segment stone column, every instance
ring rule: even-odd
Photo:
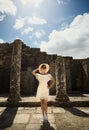
[[[20,80],[21,66],[21,57],[22,45],[22,41],[18,39],[14,41],[13,44],[12,59],[11,69],[10,78],[10,91],[9,96],[7,100],[8,102],[12,102],[13,103],[17,102],[21,100],[20,93]]]
[[[60,56],[58,57],[57,58],[55,62],[55,66],[56,76],[56,100],[59,101],[64,102],[69,101],[69,99],[67,95],[66,88],[66,78],[65,67],[64,58]]]

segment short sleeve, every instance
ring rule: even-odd
[[[51,80],[52,75],[50,74],[48,74],[48,80]]]
[[[36,79],[40,80],[39,79],[39,73],[36,73]]]

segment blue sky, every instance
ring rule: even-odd
[[[41,51],[45,51],[49,54],[56,54],[64,56],[71,56],[74,58],[85,58],[89,57],[89,0],[4,0],[0,0],[0,43],[4,43],[7,42],[11,43],[12,42],[16,39],[18,38],[22,40],[25,44],[31,47],[41,48]]]

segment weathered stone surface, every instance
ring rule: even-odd
[[[21,94],[28,95],[32,95],[34,92],[34,78],[32,74],[32,70],[31,67],[28,67],[26,71],[22,71],[21,74]]]
[[[34,109],[36,109],[37,109],[37,107],[31,109],[31,110],[30,114],[24,114],[23,115],[24,107],[21,108],[23,109],[19,108],[7,108],[2,112],[4,113],[0,113],[0,130],[89,130],[89,107],[85,107],[77,108],[79,107],[68,108],[66,107],[61,109],[60,107],[56,107],[57,111],[58,109],[61,110],[57,113],[54,112],[56,111],[52,111],[51,113],[48,112],[49,123],[42,123],[41,120],[41,116],[42,118],[41,110],[39,114],[35,112],[34,114]],[[29,113],[30,109],[29,109],[25,107],[25,108],[28,112]],[[55,110],[55,107],[50,107],[50,109]],[[22,113],[19,113],[20,109],[21,109]],[[0,108],[0,112],[2,109],[3,108]],[[62,112],[65,111],[65,113]],[[32,110],[33,109],[33,113]],[[32,111],[32,114],[31,113]]]
[[[26,125],[24,124],[16,124],[12,125],[12,126],[5,129],[3,130],[26,130]]]
[[[40,130],[40,128],[41,124],[39,123],[35,124],[30,124],[26,125],[26,130]]]
[[[26,107],[23,108],[22,106],[22,110],[20,106],[20,110],[19,108],[17,113],[20,114],[28,114],[28,115],[32,114],[36,112],[36,109],[32,107],[31,108],[29,107],[26,108]]]
[[[71,92],[72,92],[71,78],[71,65],[73,62],[73,58],[71,57],[64,57],[65,68],[66,78],[66,82],[65,80],[66,84],[66,91]]]
[[[16,115],[14,120],[13,123],[16,124],[22,123],[23,125],[23,123],[26,124],[28,123],[30,116],[29,114],[20,114]]]
[[[11,61],[12,45],[13,44],[7,44],[9,43],[5,44],[0,44],[0,93],[5,93],[9,92],[10,77],[10,73]]]
[[[29,123],[33,123],[38,124],[36,123],[41,123],[42,116],[41,112],[40,114],[33,114],[31,115],[31,119]]]
[[[69,101],[69,99],[67,95],[66,88],[67,87],[66,84],[66,76],[65,65],[64,58],[62,57],[57,57],[55,67],[56,65],[56,73],[55,71],[56,75],[56,83],[57,81],[56,88],[56,100],[59,101],[64,102]]]
[[[20,78],[21,74],[20,76],[21,72],[21,57],[22,45],[22,41],[18,40],[15,40],[13,44],[12,59],[11,67],[10,80],[10,93],[8,99],[9,102],[14,103],[19,101],[20,99],[21,101],[20,92]]]
[[[53,109],[53,113],[57,114],[58,113],[63,113],[64,115],[65,111],[64,108],[58,107],[54,107]]]
[[[78,96],[74,97],[73,98],[73,94],[71,98],[69,95],[70,102],[63,102],[55,101],[55,96],[49,96],[48,102],[48,106],[63,107],[75,107],[73,106],[78,107],[89,107],[89,94],[87,94],[85,98],[84,96],[83,98],[84,94],[81,98],[81,95],[77,97]],[[40,100],[36,99],[33,95],[33,97],[29,96],[31,97],[24,96],[26,97],[22,97],[22,101],[18,102],[19,103],[14,104],[14,106],[19,107],[39,107],[40,105]],[[4,107],[8,106],[6,107],[12,107],[12,104],[10,104],[6,101],[7,99],[7,97],[0,97],[0,106]],[[51,111],[48,107],[48,111],[50,114]],[[39,114],[40,109],[38,109],[37,111]],[[25,110],[23,111],[27,113],[27,110]],[[51,97],[53,98],[50,98]]]
[[[77,59],[73,60],[73,62],[72,62],[70,67],[71,71],[71,85],[72,91],[78,91],[85,92],[89,92],[88,85],[89,87],[89,68],[88,70],[89,66],[89,58],[85,59],[81,59],[79,60]]]
[[[31,48],[23,45],[22,50],[22,61],[21,65],[22,63],[21,68],[22,66],[21,70],[22,68],[21,75],[21,92],[22,94],[35,95],[36,93],[37,88],[38,86],[38,82],[32,74],[32,72],[31,71],[36,68],[42,63],[46,62],[47,63],[50,65],[50,71],[55,78],[55,63],[56,55],[49,55],[44,52],[40,52],[40,49],[38,48]],[[56,89],[55,86],[50,90],[50,94],[54,94],[56,93]]]
[[[29,48],[31,47],[24,45],[26,44],[22,44],[21,67],[21,85],[20,83],[21,90],[21,94],[28,95],[35,95],[37,90],[38,82],[34,77],[31,72],[34,69],[39,66],[39,64],[43,63],[44,62],[48,63],[50,66],[50,72],[54,77],[56,80],[56,75],[55,64],[56,58],[60,56],[54,55],[50,55],[45,52],[41,52],[39,48]],[[65,74],[67,75],[64,75],[65,77],[66,90],[71,93],[77,91],[88,92],[89,94],[89,58],[85,59],[74,59],[71,57],[63,57],[65,66]],[[0,93],[9,93],[10,86],[10,82],[11,64],[12,58],[13,42],[12,44],[6,43],[2,44],[0,44],[0,91],[1,89]],[[50,94],[55,95],[56,93],[56,83],[52,89],[50,89]]]
[[[88,130],[89,128],[89,123],[88,125],[89,118],[89,114],[82,112],[82,110],[80,110],[77,108],[65,108],[66,112],[65,114],[57,114],[55,118],[56,118],[57,129],[58,128],[60,128],[62,130],[72,130],[70,129],[75,130],[79,130],[77,129],[82,130]]]
[[[47,123],[45,124],[30,124],[26,126],[26,130],[57,130],[56,124],[53,124]]]

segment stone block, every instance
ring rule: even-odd
[[[30,115],[28,114],[17,114],[14,119],[13,123],[16,124],[20,124],[18,123],[24,124],[22,123],[27,124],[30,118]]]
[[[57,114],[58,113],[65,113],[65,112],[64,108],[58,107],[53,107],[53,111],[52,109],[53,113]]]

